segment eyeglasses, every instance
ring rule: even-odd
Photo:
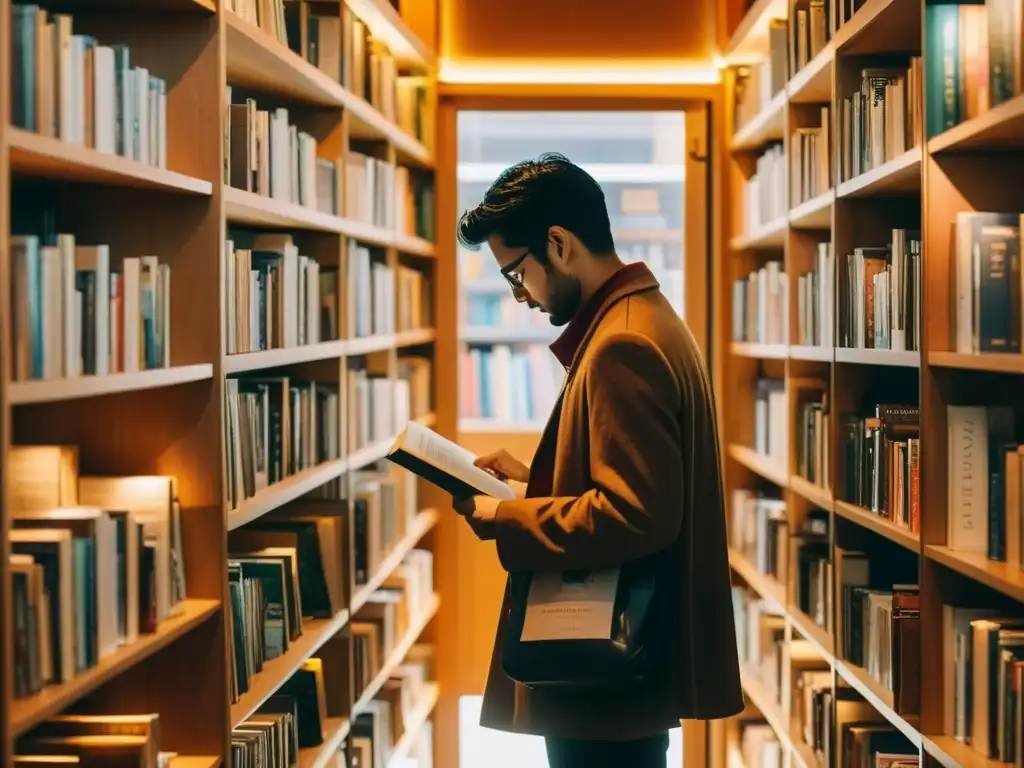
[[[515,299],[520,300],[527,298],[527,292],[521,275],[514,273],[514,270],[518,268],[526,258],[533,253],[528,249],[518,257],[500,270],[503,275],[511,287]]]

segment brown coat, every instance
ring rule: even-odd
[[[611,567],[671,548],[675,554],[662,578],[674,580],[679,600],[675,615],[672,668],[666,671],[664,689],[631,701],[525,689],[508,678],[501,669],[502,626],[509,612],[507,587],[484,698],[481,725],[502,730],[568,738],[618,740],[643,737],[678,725],[680,719],[715,719],[737,714],[743,708],[734,628],[715,406],[708,372],[694,338],[660,291],[653,276],[647,271],[615,289],[602,303],[572,361],[565,390],[538,448],[534,469],[544,454],[554,454],[553,497],[519,499],[498,505],[496,541],[500,561],[507,572]]]

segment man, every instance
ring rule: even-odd
[[[668,731],[682,720],[733,716],[743,709],[732,610],[715,406],[708,374],[695,340],[660,291],[652,273],[641,262],[625,266],[616,254],[603,192],[590,175],[558,154],[548,154],[510,167],[491,186],[481,204],[461,217],[458,234],[462,246],[475,248],[486,242],[517,300],[548,314],[553,325],[566,328],[550,348],[567,371],[567,380],[529,469],[503,450],[482,458],[477,463],[503,479],[527,484],[522,498],[500,502],[485,496],[453,503],[481,539],[495,539],[501,564],[510,574],[610,568],[651,559],[668,602],[662,635],[669,640],[652,687],[640,693],[526,687],[509,679],[502,667],[503,626],[510,616],[510,590],[506,593],[483,704],[482,726],[545,736],[551,768],[665,767]]]

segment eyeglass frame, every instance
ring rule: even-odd
[[[522,275],[513,274],[513,270],[519,267],[528,257],[533,256],[540,262],[541,260],[535,253],[533,248],[528,247],[525,251],[508,264],[500,268],[500,272],[509,284],[512,290],[513,296],[516,300],[521,301],[525,300],[528,296],[528,291],[522,281]]]

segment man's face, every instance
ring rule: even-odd
[[[546,244],[547,252],[540,258],[526,246],[507,246],[500,235],[494,234],[488,240],[489,246],[517,301],[527,303],[529,307],[548,314],[552,326],[566,325],[578,311],[581,301],[581,284],[567,265],[567,242],[561,246],[549,239]]]

